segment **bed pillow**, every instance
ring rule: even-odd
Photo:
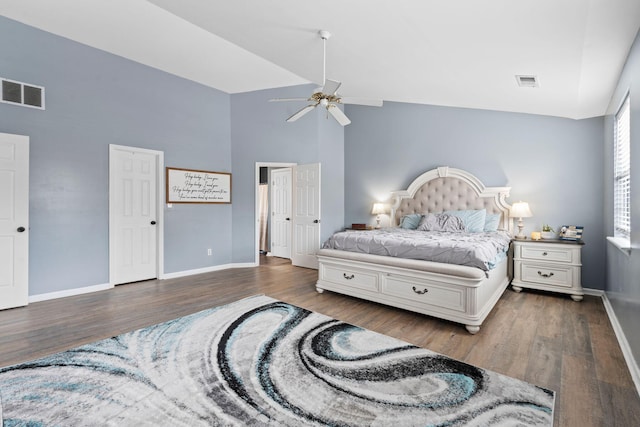
[[[444,214],[451,215],[458,217],[462,219],[465,225],[467,232],[482,232],[484,231],[486,215],[486,209],[479,210],[469,210],[447,211],[443,212]]]
[[[497,231],[498,227],[499,227],[500,223],[501,214],[497,213],[493,214],[486,214],[486,217],[484,227],[484,231],[487,232],[492,232]]]
[[[416,230],[422,218],[422,214],[408,214],[410,215],[405,215],[401,218],[400,227],[401,228],[405,229],[409,229]]]
[[[462,219],[456,216],[444,214],[434,214],[430,213],[423,216],[418,226],[417,230],[422,231],[439,231],[458,232],[465,231],[465,225]]]

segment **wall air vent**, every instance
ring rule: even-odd
[[[539,87],[539,84],[536,76],[530,75],[515,75],[516,79],[520,87]]]
[[[0,102],[40,109],[45,110],[45,91],[44,87],[11,80],[3,78],[0,78],[1,88],[1,95]]]

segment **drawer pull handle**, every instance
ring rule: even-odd
[[[553,272],[547,273],[549,274],[543,273],[540,271],[538,271],[538,274],[541,276],[545,278],[549,278],[553,276],[554,274]]]
[[[343,277],[347,280],[350,280],[354,278],[355,277],[354,274],[348,275],[345,273],[343,273]]]
[[[547,256],[548,254],[546,251],[542,253],[543,256]]]
[[[414,286],[413,285],[412,289],[415,293],[420,294],[426,294],[428,291],[428,289],[426,288],[421,291],[419,290]]]

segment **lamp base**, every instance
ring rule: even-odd
[[[524,230],[524,226],[522,218],[519,218],[518,223],[518,234],[514,237],[519,240],[523,240],[526,239],[526,236],[523,231]]]

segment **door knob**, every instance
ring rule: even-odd
[[[320,223],[320,220],[317,219],[312,222],[316,223]]]
[[[156,223],[156,221],[151,221],[150,223],[151,225],[155,225]]]
[[[25,231],[26,230],[25,227],[20,226],[20,227],[17,228],[17,231],[21,233]]]
[[[287,221],[290,221],[290,218],[288,217],[284,219]]]

